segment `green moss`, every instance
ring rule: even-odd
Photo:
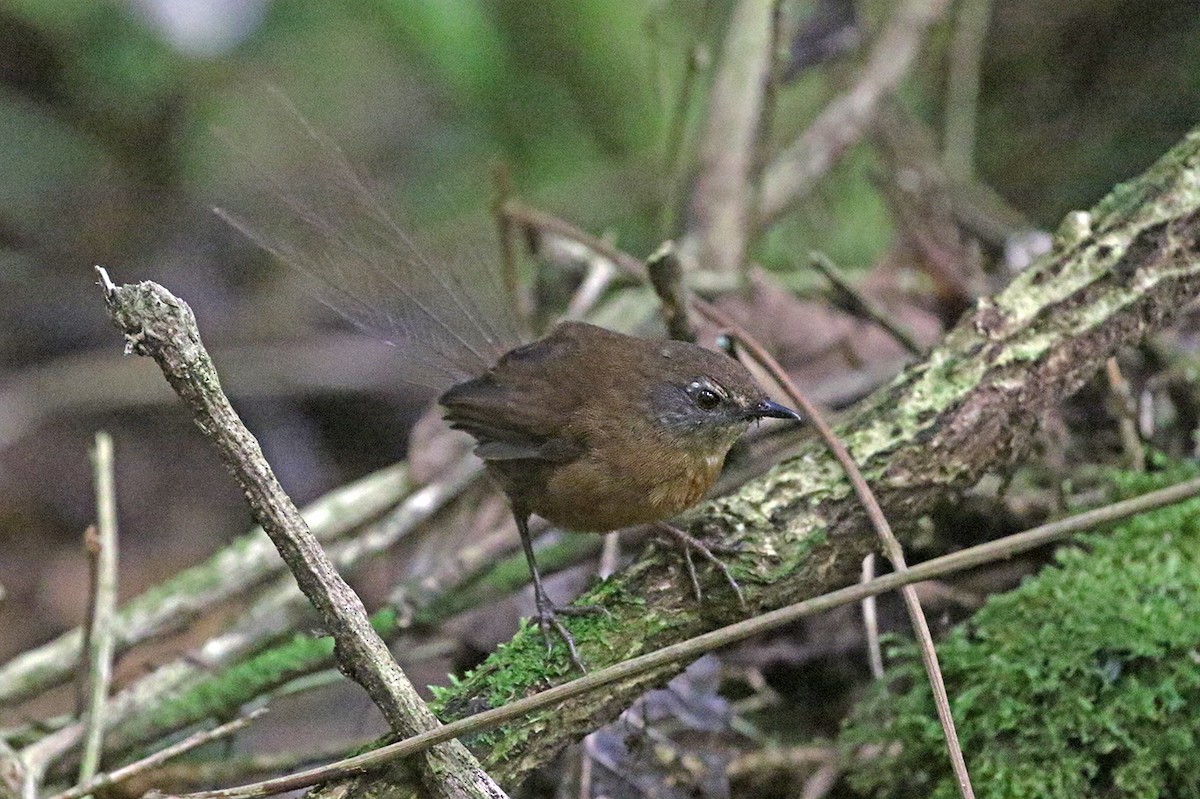
[[[153,711],[136,720],[122,731],[127,740],[135,742],[161,734],[162,730],[179,729],[206,718],[229,718],[236,714],[244,704],[271,688],[313,671],[333,659],[333,642],[331,638],[297,634],[286,643],[267,650],[210,678],[203,679],[168,702],[158,703]]]
[[[506,596],[528,584],[530,580],[528,566],[523,554],[519,553],[503,559],[495,564],[482,576],[471,583],[451,592],[443,592],[427,605],[417,607],[414,624],[434,626],[443,620],[460,612],[484,605]],[[602,544],[602,536],[578,534],[565,536],[561,542],[539,550],[537,558],[542,574],[546,575],[575,565],[598,552]]]
[[[938,651],[974,785],[980,797],[1200,797],[1200,639],[1200,499],[1130,519],[1111,532],[1086,535],[1083,548],[1063,549],[1054,565],[1010,593],[994,597],[974,618],[939,645]],[[896,646],[897,665],[856,709],[840,740],[848,754],[869,743],[882,746],[880,756],[853,759],[851,783],[867,795],[879,797],[927,796],[946,799],[957,796],[924,673],[912,644]],[[1133,495],[1195,476],[1196,468],[1178,467],[1156,475],[1119,475],[1114,481],[1120,493]]]

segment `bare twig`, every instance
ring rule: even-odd
[[[266,708],[258,708],[247,715],[208,730],[198,732],[150,755],[107,773],[95,776],[66,791],[54,795],[49,799],[78,799],[92,793],[109,787],[149,770],[205,744],[233,734],[266,712]]]
[[[790,55],[789,39],[796,28],[791,15],[797,10],[783,0],[772,0],[763,91],[759,119],[755,128],[756,139],[753,149],[754,160],[751,192],[755,195],[749,209],[748,231],[758,230],[757,218],[758,214],[757,200],[766,162],[766,158],[778,103],[778,93],[785,79],[785,73]]]
[[[604,537],[599,564],[597,568],[597,576],[603,580],[616,571],[620,557],[620,535],[615,531]]]
[[[644,275],[643,264],[640,260],[628,254],[601,238],[592,235],[556,216],[534,208],[514,198],[506,202],[500,211],[510,220],[524,227],[563,237],[581,244],[596,254],[608,259],[624,272],[640,277]]]
[[[587,266],[584,278],[568,303],[563,316],[567,319],[582,319],[597,305],[617,274],[617,268],[609,259],[593,255],[587,261]]]
[[[212,439],[226,465],[240,485],[255,516],[270,537],[333,638],[339,662],[350,677],[363,686],[396,733],[409,735],[437,727],[438,721],[409,682],[374,629],[358,596],[343,580],[289,498],[278,484],[258,445],[221,392],[216,370],[204,349],[190,307],[157,284],[146,282],[133,286],[114,287],[104,270],[99,269],[110,315],[134,351],[153,357],[174,389],[191,409],[197,424]],[[463,796],[493,797],[505,795],[461,744],[430,751],[422,769],[423,785],[434,796],[456,797]]]
[[[114,637],[118,653],[144,641],[176,631],[215,606],[247,592],[285,570],[269,539],[257,528],[226,547],[203,564],[184,571],[151,592],[130,600],[118,612],[114,620]],[[328,494],[304,509],[304,517],[323,540],[332,540],[378,515],[411,491],[406,466],[389,467]],[[40,647],[21,654],[0,668],[0,705],[8,706],[56,686],[72,675],[80,662],[82,631],[77,628]]]
[[[87,782],[98,772],[101,759],[109,688],[111,684],[114,652],[113,621],[116,607],[118,548],[117,518],[114,470],[113,442],[108,432],[96,432],[92,455],[97,513],[97,523],[87,543],[90,555],[94,553],[94,579],[89,601],[91,612],[87,627],[88,694],[85,715],[85,735],[78,782]]]
[[[866,583],[859,583],[733,624],[611,666],[514,702],[446,724],[436,730],[324,766],[257,783],[224,789],[187,794],[185,799],[251,799],[299,789],[368,771],[446,740],[487,731],[526,714],[681,661],[690,661],[708,652],[794,622],[805,617],[922,581],[975,567],[1062,540],[1070,535],[1193,498],[1200,494],[1200,478],[1034,528],[1030,530],[927,561],[902,572],[894,572]]]
[[[814,773],[805,780],[804,787],[799,799],[824,799],[835,786],[843,768],[839,761],[833,760],[821,764]]]
[[[956,215],[949,188],[951,184],[941,164],[941,156],[930,129],[918,121],[898,100],[882,102],[874,127],[873,145],[884,165],[877,184],[895,220],[906,259],[932,280],[932,295],[939,313],[947,321],[956,319],[975,298],[987,292],[988,285],[982,270],[982,259],[974,241],[964,236],[963,223]]]
[[[965,183],[972,179],[976,131],[977,104],[979,91],[981,62],[991,9],[991,0],[960,0],[949,51],[945,108],[945,125],[943,162],[946,173],[954,180]]]
[[[96,613],[95,606],[97,595],[96,587],[99,581],[99,559],[101,550],[98,531],[94,523],[85,528],[83,536],[83,550],[87,561],[89,586],[88,595],[88,604],[82,626],[82,645],[80,655],[81,664],[90,664],[90,656],[92,649],[93,625]],[[75,682],[75,716],[82,719],[86,716],[89,698],[89,672],[87,668],[81,668]]]
[[[683,269],[673,241],[667,241],[647,259],[646,270],[651,284],[659,298],[662,315],[670,338],[683,341],[694,342],[696,338],[696,333],[688,314],[688,295],[683,283]]]
[[[690,235],[698,246],[696,253],[700,268],[728,275],[736,274],[741,270],[750,233],[754,199],[753,191],[759,130],[770,69],[774,60],[773,37],[774,4],[758,0],[740,0],[732,12],[709,98],[707,117],[698,152],[699,172],[691,204],[695,225]]]
[[[493,206],[493,214],[498,228],[502,267],[502,284],[512,308],[516,310],[518,317],[518,329],[522,336],[528,335],[533,317],[533,309],[529,295],[523,290],[519,275],[517,256],[517,245],[512,224],[503,209],[513,195],[512,180],[506,165],[500,163],[495,166],[493,173],[496,194]]]
[[[835,303],[851,314],[862,317],[879,326],[909,352],[919,357],[924,352],[911,333],[893,321],[885,310],[846,279],[827,255],[814,251],[810,256],[810,264],[828,280],[836,294]]]
[[[776,157],[764,172],[759,201],[758,223],[766,228],[810,191],[842,154],[862,138],[877,110],[881,99],[891,94],[910,69],[930,26],[940,18],[949,0],[901,0],[886,28],[877,37],[857,81],[850,89],[830,102],[801,136]]]
[[[862,602],[862,610],[869,663],[872,676],[875,680],[883,679],[884,667],[880,642],[876,598],[873,596],[865,598]],[[869,553],[863,558],[862,573],[862,582],[870,582],[875,576],[875,553]]]
[[[356,751],[367,748],[372,740],[363,740],[359,742],[335,742],[323,743],[311,749],[270,752],[239,753],[218,759],[195,758],[163,764],[136,775],[136,782],[131,778],[126,779],[120,793],[127,797],[146,791],[144,786],[157,785],[171,786],[168,792],[176,792],[235,781],[284,773],[342,756],[348,751]]]
[[[1124,376],[1115,357],[1110,357],[1106,362],[1106,374],[1112,394],[1118,410],[1120,434],[1123,448],[1130,461],[1131,468],[1137,471],[1145,471],[1146,467],[1145,449],[1139,434],[1138,415],[1138,406],[1128,382]]]
[[[753,339],[745,336],[734,327],[732,332],[757,362],[766,368],[796,406],[808,417],[846,474],[873,527],[881,540],[885,554],[891,562],[895,571],[901,573],[907,570],[902,548],[891,529],[879,503],[845,444],[834,432],[817,409],[797,388],[774,358]],[[946,742],[959,790],[964,799],[973,799],[974,793],[956,732],[948,698],[930,631],[915,589],[906,585],[900,592],[915,632],[941,724],[945,733]]]
[[[19,799],[22,795],[22,788],[25,783],[25,775],[26,769],[23,761],[16,751],[2,738],[0,738],[0,799]]]
[[[681,168],[683,148],[687,133],[690,106],[699,75],[710,64],[711,58],[706,43],[697,43],[692,45],[688,54],[678,96],[672,111],[666,139],[664,163],[664,174],[666,185],[660,212],[660,237],[669,238],[675,234],[677,208],[685,181],[686,170]],[[702,8],[703,20],[698,28],[705,31],[712,3],[705,3]]]

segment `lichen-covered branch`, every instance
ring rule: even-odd
[[[256,528],[201,564],[181,572],[163,584],[127,602],[114,617],[114,636],[117,654],[147,640],[178,631],[208,611],[234,597],[242,596],[285,570],[268,537]],[[387,468],[328,494],[305,509],[304,517],[322,542],[330,541],[385,511],[412,491],[404,465]],[[78,627],[37,648],[24,652],[0,667],[0,704],[13,705],[72,679],[79,665],[82,635]]]
[[[97,268],[111,319],[125,334],[131,350],[154,358],[168,382],[192,412],[194,421],[210,440],[242,490],[248,505],[291,571],[299,587],[320,614],[323,625],[332,638],[340,669],[363,687],[396,734],[411,735],[435,727],[438,723],[373,627],[361,601],[340,574],[279,483],[255,439],[241,421],[221,389],[216,370],[201,341],[191,308],[157,284],[146,282],[133,286],[114,286],[103,269]],[[505,796],[457,740],[430,750],[420,761],[423,785],[428,795],[450,799],[484,798]]]
[[[1039,420],[1084,383],[1112,354],[1165,324],[1200,291],[1200,132],[1193,132],[1140,178],[1116,189],[1088,215],[1076,215],[1072,233],[1061,234],[1056,249],[994,297],[982,300],[924,361],[875,395],[837,429],[881,500],[899,536],[938,500],[970,486],[986,472],[1007,467],[1025,451],[1037,432]],[[781,607],[853,580],[862,554],[874,547],[874,537],[839,467],[816,442],[731,496],[706,504],[689,518],[691,532],[743,547],[730,564],[755,612]],[[706,602],[694,603],[677,557],[665,552],[648,557],[598,586],[579,601],[606,606],[612,616],[571,620],[571,629],[588,664],[600,667],[691,637],[740,617],[737,601],[723,594],[721,581],[709,574]],[[674,672],[669,670],[629,681],[512,724],[469,742],[486,769],[504,785],[514,786],[566,744],[612,719],[646,688],[664,683]],[[457,718],[533,692],[569,672],[561,652],[547,662],[540,636],[524,631],[442,699],[442,718]],[[353,783],[328,785],[320,795],[372,797],[408,795],[406,786],[372,774]]]

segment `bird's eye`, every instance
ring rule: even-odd
[[[695,402],[697,406],[703,410],[713,410],[721,403],[721,397],[714,391],[707,388],[700,388],[695,395]]]

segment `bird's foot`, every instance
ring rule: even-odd
[[[736,554],[740,549],[735,546],[716,544],[708,545],[684,531],[670,524],[661,522],[655,525],[660,530],[672,536],[683,548],[686,566],[696,599],[701,602],[703,596],[692,558],[693,550],[717,568],[738,597],[740,607],[745,611],[748,607],[742,590],[726,564],[713,553]]]
[[[548,654],[553,650],[552,630],[566,644],[571,662],[580,672],[587,674],[587,669],[579,655],[574,638],[557,616],[575,617],[593,615],[611,615],[607,609],[597,605],[579,605],[555,606],[544,592],[535,590],[535,597],[537,608],[537,622],[546,644]]]

